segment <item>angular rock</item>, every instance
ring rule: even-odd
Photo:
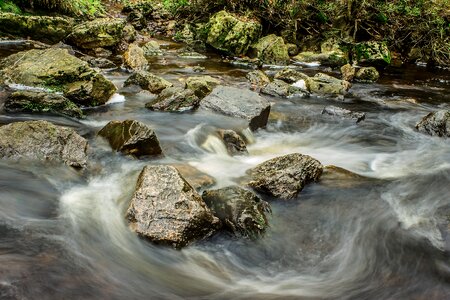
[[[309,96],[309,94],[307,90],[291,85],[283,81],[276,79],[270,83],[263,88],[261,89],[261,93],[273,96],[288,97],[293,96],[300,97],[304,98]]]
[[[224,115],[244,119],[248,121],[251,130],[255,130],[266,126],[270,110],[270,103],[256,93],[248,90],[238,88],[222,86],[218,86],[213,91],[213,92],[203,99],[200,104],[200,108],[218,113]]]
[[[364,42],[356,44],[353,49],[353,56],[360,65],[379,66],[388,66],[391,62],[391,54],[385,42],[368,41],[370,42]]]
[[[300,80],[306,80],[310,77],[309,76],[301,72],[289,68],[285,68],[275,74],[274,79],[282,80],[283,81],[290,84],[297,82]]]
[[[306,81],[307,86],[312,93],[323,94],[341,95],[345,95],[351,86],[351,85],[348,81],[342,80],[336,78],[322,73],[318,73],[313,77],[308,78]]]
[[[144,167],[138,178],[136,189],[127,212],[126,217],[129,222],[130,228],[140,236],[144,237],[157,244],[166,244],[178,248],[183,247],[193,242],[204,238],[210,235],[218,228],[219,222],[213,215],[200,196],[186,181],[180,174],[177,169],[171,166],[153,166],[149,165]]]
[[[416,125],[416,129],[420,132],[433,136],[444,137],[450,137],[450,110],[441,110],[434,112],[432,112],[427,115]]]
[[[251,192],[236,186],[228,187],[216,190],[211,190],[203,192],[202,197],[206,204],[210,207],[214,214],[222,223],[223,227],[234,234],[254,238],[264,233],[269,225],[266,214],[270,214],[271,210],[270,205]]]
[[[145,107],[151,110],[157,111],[180,112],[188,111],[197,109],[201,100],[195,95],[193,91],[189,89],[185,89],[178,87],[170,87],[163,90],[160,95],[158,95],[157,99],[146,104]]]
[[[379,74],[376,68],[374,67],[361,67],[356,73],[355,78],[357,80],[355,81],[368,83],[377,81],[379,78]]]
[[[232,156],[237,155],[248,155],[246,144],[243,138],[233,130],[219,130],[218,133],[220,137],[223,141],[229,154]]]
[[[265,72],[261,70],[257,70],[247,73],[246,77],[251,84],[255,86],[260,88],[265,86],[270,83],[270,79],[269,78]]]
[[[216,180],[211,176],[201,171],[194,167],[187,164],[170,164],[177,169],[182,176],[190,185],[198,191],[203,189],[208,188],[216,184]]]
[[[69,54],[68,49],[52,48],[41,50],[31,50],[10,55],[0,62],[0,81],[25,85],[35,87],[41,87],[49,89],[53,91],[60,91],[69,99],[75,103],[86,106],[93,106],[104,104],[115,93],[116,89],[113,83],[108,80],[101,74],[89,67],[87,63]]]
[[[147,57],[161,56],[163,53],[158,42],[154,41],[150,41],[146,43],[142,48],[144,52],[144,56]]]
[[[356,74],[356,68],[355,68],[349,64],[343,65],[340,69],[342,76],[342,80],[348,81],[349,82],[353,81],[354,78]]]
[[[15,113],[19,112],[32,113],[41,113],[60,114],[78,118],[83,118],[84,116],[82,110],[72,102],[63,96],[59,94],[34,91],[16,91],[9,95],[5,102],[4,107],[5,111]]]
[[[356,120],[356,124],[363,120],[365,119],[365,113],[361,112],[356,112],[352,111],[342,108],[334,106],[327,106],[322,110],[322,114],[326,114],[339,117],[342,118],[348,119],[352,119]]]
[[[323,167],[319,161],[307,155],[303,155],[298,153],[293,153],[266,161],[252,169],[248,170],[248,174],[252,177],[248,185],[259,192],[266,193],[275,197],[286,200],[295,198],[305,185],[313,181],[317,181],[322,173]]]
[[[147,125],[138,121],[132,120],[126,120],[124,121],[111,121],[97,133],[98,135],[104,137],[109,143],[112,149],[116,150],[128,155],[132,155],[138,158],[143,156],[156,155],[162,154],[162,150],[160,146],[159,141],[154,131]]]
[[[256,43],[251,46],[251,50],[253,55],[258,58],[262,62],[268,64],[286,65],[289,63],[290,59],[287,48],[282,37],[272,34],[262,38]]]
[[[238,55],[245,54],[251,44],[257,41],[263,28],[259,22],[242,18],[224,11],[220,11],[210,18],[207,28],[209,28],[206,41],[209,45],[216,49],[232,55]]]
[[[195,95],[201,99],[210,94],[215,87],[220,84],[220,81],[210,76],[198,76],[194,77],[191,77],[187,78],[185,84],[185,88],[192,90],[195,94]]]
[[[348,63],[348,55],[342,51],[338,50],[333,51],[329,51],[320,53],[309,52],[309,51],[300,53],[293,58],[294,61],[301,63],[306,63],[319,62],[321,65],[333,67],[339,67]]]
[[[147,68],[148,66],[148,62],[144,54],[144,50],[141,48],[136,44],[130,44],[127,51],[126,50],[123,56],[125,66],[134,70],[143,70]]]
[[[65,17],[37,16],[31,16],[19,15],[12,13],[8,13],[0,12],[0,33],[16,35],[54,44],[62,40],[71,32],[74,22],[72,18]]]
[[[75,46],[86,49],[91,49],[101,47],[111,47],[117,45],[121,40],[123,36],[123,30],[126,24],[125,19],[115,18],[101,18],[85,22],[74,27],[72,33],[67,37],[67,41]]]
[[[140,87],[145,90],[147,90],[154,94],[158,94],[165,89],[173,86],[173,84],[168,81],[149,72],[140,70],[131,75],[125,82],[124,86],[136,85]]]
[[[45,161],[60,162],[72,167],[79,168],[84,168],[87,163],[87,157],[86,153],[88,145],[87,140],[80,136],[72,129],[55,125],[46,121],[26,121],[8,124],[0,127],[0,158],[15,160],[21,159]]]

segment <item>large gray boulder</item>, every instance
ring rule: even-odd
[[[236,186],[228,187],[216,190],[211,190],[203,192],[202,197],[205,202],[211,209],[216,217],[218,217],[222,223],[223,227],[234,234],[249,237],[256,237],[264,233],[269,225],[266,214],[271,213],[270,205],[251,192]]]
[[[224,115],[243,119],[247,120],[251,130],[255,130],[266,126],[270,110],[270,103],[265,99],[254,92],[244,89],[222,86],[218,86],[213,91],[213,92],[203,99],[200,104],[200,108],[218,113]]]
[[[109,143],[112,148],[125,154],[137,157],[152,155],[158,155],[162,154],[162,150],[160,146],[159,141],[154,131],[147,125],[138,121],[132,120],[126,120],[124,121],[111,121],[99,131],[98,135],[104,137]]]
[[[310,182],[318,180],[323,170],[322,164],[317,160],[307,155],[303,155],[298,153],[294,153],[285,156],[277,157],[263,163],[247,171],[251,178],[249,186],[260,192],[265,193],[284,200],[295,198],[300,191]]]
[[[420,132],[428,134],[432,136],[445,137],[450,137],[450,110],[440,110],[435,112],[432,112],[427,115],[416,125],[416,129]]]
[[[177,169],[171,166],[149,166],[144,167],[138,178],[136,189],[126,215],[131,229],[139,235],[159,244],[166,244],[178,248],[211,235],[219,227],[219,220],[213,215],[200,196],[186,181],[180,174]]]
[[[89,67],[88,63],[70,55],[67,49],[55,48],[40,50],[32,50],[21,52],[8,56],[0,62],[0,83],[15,84],[20,84],[35,87],[41,87],[56,92],[61,92],[70,100],[77,104],[85,106],[94,106],[106,103],[115,92],[116,88],[113,83],[108,80],[101,74]]]
[[[6,125],[0,127],[0,158],[15,160],[21,159],[42,161],[61,162],[71,167],[80,168],[86,167],[87,162],[87,152],[88,142],[84,138],[79,135],[72,129],[55,125],[46,121],[27,121],[13,123]]]

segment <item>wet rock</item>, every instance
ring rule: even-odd
[[[334,106],[327,106],[322,110],[322,114],[325,114],[334,116],[347,119],[352,119],[356,120],[356,124],[363,120],[365,119],[365,113],[361,112],[356,112],[352,111],[342,108]]]
[[[150,41],[146,43],[142,48],[144,52],[144,56],[147,57],[161,56],[163,53],[158,42],[156,41]]]
[[[288,52],[289,56],[294,56],[298,54],[299,52],[298,46],[295,44],[291,43],[287,43],[286,45]]]
[[[244,89],[222,86],[218,86],[213,91],[213,92],[203,99],[200,104],[201,109],[210,110],[223,115],[244,119],[248,121],[251,130],[255,130],[266,126],[270,110],[270,103],[265,99],[258,95],[257,93]]]
[[[234,234],[253,238],[263,234],[269,225],[266,214],[270,214],[271,210],[270,205],[251,192],[236,186],[228,187],[216,190],[211,190],[203,192],[202,197],[206,204],[210,207],[214,214],[222,223],[223,227]]]
[[[210,18],[207,28],[209,28],[206,41],[209,45],[216,49],[232,55],[240,55],[245,54],[252,43],[256,42],[260,35],[262,30],[262,26],[259,22],[252,20],[241,18],[236,15],[221,10]]]
[[[309,76],[303,73],[290,68],[285,68],[275,74],[274,79],[282,80],[283,81],[290,84],[297,82],[300,80],[305,80],[309,78]]]
[[[159,244],[166,244],[178,248],[183,247],[193,242],[204,238],[212,234],[219,227],[219,220],[213,215],[200,196],[186,181],[180,174],[178,170],[171,166],[152,166],[150,165],[145,167],[140,174],[137,182],[136,189],[126,215],[131,229],[139,235]]]
[[[80,58],[80,59],[87,62],[91,67],[96,68],[106,69],[115,68],[116,66],[113,62],[108,59],[100,57],[94,57],[86,55],[81,57]]]
[[[18,15],[13,13],[8,13],[0,12],[0,33],[9,34],[20,36],[25,38],[29,38],[53,44],[62,40],[71,32],[74,22],[72,18],[65,17],[35,16]]]
[[[218,133],[220,137],[223,141],[229,154],[232,156],[237,155],[248,155],[246,144],[243,138],[233,130],[219,130]]]
[[[301,63],[306,63],[319,62],[321,65],[333,67],[339,67],[348,63],[348,58],[346,54],[339,50],[334,51],[329,51],[320,53],[308,52],[310,51],[300,53],[293,58],[294,61]]]
[[[435,112],[432,112],[427,115],[416,125],[416,129],[420,132],[428,134],[432,136],[445,137],[450,137],[450,110],[440,110]]]
[[[187,111],[194,110],[198,108],[200,100],[191,89],[185,89],[178,87],[170,87],[163,90],[156,100],[150,102],[145,105],[148,109],[156,111],[182,112]]]
[[[148,62],[144,54],[144,50],[141,48],[136,44],[130,44],[127,51],[126,50],[123,56],[125,66],[134,70],[143,70],[147,68],[148,66]]]
[[[18,288],[14,285],[5,281],[1,281],[0,284],[0,299],[9,300],[26,300],[26,298],[22,296]]]
[[[339,188],[351,188],[359,186],[363,184],[369,183],[373,185],[376,180],[372,178],[365,177],[358,174],[352,172],[343,168],[332,165],[324,166],[323,172],[320,178],[320,184],[322,185],[334,187]]]
[[[35,91],[16,91],[9,95],[5,102],[4,107],[5,111],[15,113],[19,112],[32,113],[41,113],[60,114],[78,118],[83,118],[84,116],[80,108],[62,95],[58,94]]]
[[[282,37],[272,34],[262,38],[256,43],[251,46],[251,53],[256,57],[262,62],[267,64],[286,65],[290,62],[290,59],[287,48]]]
[[[90,49],[101,47],[111,47],[116,45],[123,39],[123,30],[126,24],[125,19],[115,18],[100,18],[92,21],[88,21],[80,24],[74,27],[72,33],[66,38],[69,43],[81,48]]]
[[[355,81],[368,83],[377,81],[379,78],[379,74],[375,67],[361,67],[356,73],[355,78],[357,80]]]
[[[391,62],[391,54],[385,42],[368,41],[370,42],[364,42],[356,44],[353,49],[353,56],[360,65],[381,66],[388,66]]]
[[[269,160],[249,170],[248,173],[252,179],[248,185],[259,192],[266,193],[275,197],[286,200],[295,198],[305,185],[313,181],[317,181],[322,174],[323,166],[319,161],[307,155],[303,155],[298,153],[294,153]]]
[[[136,85],[140,87],[145,90],[147,90],[154,94],[159,94],[165,89],[173,86],[173,84],[168,81],[149,72],[140,70],[134,73],[125,81],[124,86]]]
[[[260,88],[265,86],[271,82],[269,78],[265,72],[261,70],[257,70],[247,73],[246,77],[248,80],[252,85],[257,87]]]
[[[55,125],[46,121],[28,121],[12,123],[0,127],[0,158],[15,160],[21,159],[45,161],[60,162],[72,167],[79,168],[85,167],[87,163],[87,156],[86,154],[88,143],[84,138],[80,136],[72,129]]]
[[[356,68],[355,68],[349,64],[343,65],[340,69],[342,76],[342,80],[344,80],[350,82],[355,78],[356,72]]]
[[[187,164],[172,164],[172,166],[176,168],[182,176],[190,185],[198,191],[203,189],[208,188],[216,184],[216,180],[211,176],[201,171],[194,167]]]
[[[104,104],[113,95],[116,90],[115,85],[104,77],[104,76],[93,69],[85,62],[69,54],[68,49],[52,48],[42,50],[31,50],[14,54],[9,56],[0,62],[0,81],[3,80],[7,83],[13,83],[36,87],[42,87],[54,91],[62,92],[68,99],[80,105],[89,106],[93,106]]]
[[[210,76],[197,76],[195,77],[191,77],[187,78],[185,83],[185,87],[193,91],[195,95],[201,99],[210,94],[215,87],[220,84],[220,81]]]
[[[292,96],[304,97],[308,97],[309,95],[308,91],[305,90],[298,87],[293,86],[281,80],[275,79],[270,83],[263,88],[261,89],[261,93],[273,96],[287,97]]]
[[[162,150],[160,146],[159,141],[154,131],[147,125],[138,121],[132,120],[127,120],[123,121],[111,121],[97,133],[98,135],[105,138],[113,149],[128,155],[132,155],[139,158],[139,157],[151,155],[158,155],[162,154]]]
[[[308,78],[306,81],[307,86],[312,93],[323,94],[341,95],[345,95],[351,86],[351,85],[348,81],[342,80],[336,78],[322,73],[318,73],[313,77]]]

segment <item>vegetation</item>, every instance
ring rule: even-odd
[[[9,12],[20,13],[24,10],[31,9],[46,11],[51,12],[56,12],[76,17],[80,17],[84,16],[89,17],[100,15],[104,11],[101,0],[0,0],[0,10]]]
[[[19,14],[22,13],[21,9],[14,3],[12,1],[8,0],[0,0],[0,11],[7,12],[15,13]]]

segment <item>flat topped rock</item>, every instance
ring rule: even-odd
[[[244,119],[248,121],[250,129],[254,130],[265,127],[267,123],[270,110],[270,103],[258,94],[249,90],[224,86],[218,86],[206,97],[200,102],[200,108],[218,113],[224,115]]]
[[[177,169],[171,166],[156,166],[150,165],[144,167],[138,178],[136,189],[126,215],[131,229],[141,236],[159,244],[167,244],[179,248],[197,240],[205,238],[214,232],[219,227],[219,220],[213,215],[200,196],[186,181],[180,174]]]

